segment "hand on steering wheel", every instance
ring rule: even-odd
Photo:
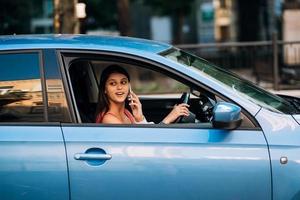
[[[184,92],[181,97],[180,99],[180,103],[185,104],[189,104],[190,98],[190,93],[188,92]],[[184,116],[188,116],[189,115],[189,111],[188,110],[188,115],[180,115],[175,121],[175,123],[181,123],[184,117]]]
[[[190,94],[185,92],[184,92],[181,97],[180,100],[180,104],[176,104],[173,108],[171,112],[164,118],[163,123],[168,124],[173,122],[178,123],[180,123],[182,120],[184,116],[189,116],[189,108],[188,110],[189,104],[188,106]]]

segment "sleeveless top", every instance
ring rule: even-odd
[[[98,114],[96,118],[96,123],[102,123],[103,119],[106,114],[110,114],[116,117],[116,115],[110,112],[107,112],[105,113],[102,112]],[[130,120],[131,124],[134,124],[135,122],[133,115],[126,109],[125,108],[124,113],[129,120]]]

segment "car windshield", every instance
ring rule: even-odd
[[[262,89],[256,86],[250,82],[242,79],[234,74],[228,71],[218,67],[196,56],[183,51],[181,50],[173,49],[162,54],[163,56],[186,66],[191,67],[195,69],[202,74],[211,78],[228,87],[238,93],[238,94],[260,106],[273,111],[288,114],[294,114],[299,113],[299,110],[288,101],[276,95]]]

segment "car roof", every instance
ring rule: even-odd
[[[110,36],[83,35],[77,34],[78,35],[69,34],[47,34],[43,35],[12,35],[0,36],[0,50],[32,49],[56,48],[59,49],[65,48],[70,49],[95,49],[114,50],[121,49],[125,50],[142,51],[152,53],[158,53],[166,50],[172,47],[171,45],[154,41],[143,39],[132,38],[128,37]]]

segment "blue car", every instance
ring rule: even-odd
[[[26,36],[0,36],[0,200],[39,199],[47,200],[134,199],[164,200],[169,199],[224,199],[275,200],[300,199],[300,100],[294,97],[274,95],[231,73],[189,53],[169,45],[152,41],[122,37],[108,37],[77,35],[31,35]],[[96,109],[98,98],[99,79],[103,69],[112,64],[120,65],[128,71],[131,77],[132,90],[139,96],[143,106],[144,115],[151,124],[105,124],[95,123]],[[174,105],[183,102],[189,104],[190,116],[180,117],[175,123],[167,125],[159,123],[170,111]]]

